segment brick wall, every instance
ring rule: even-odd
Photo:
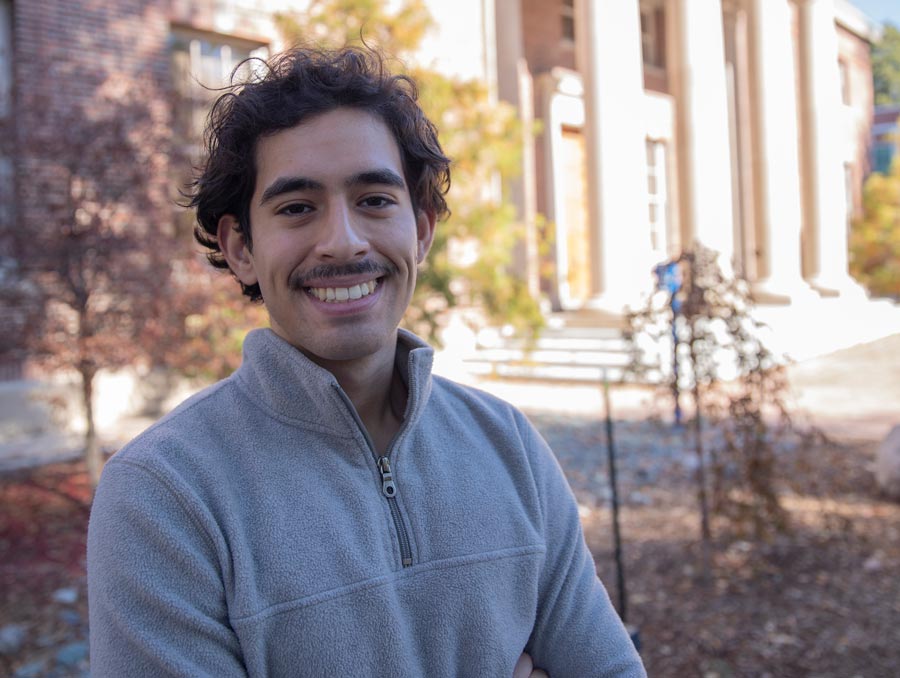
[[[535,75],[548,71],[557,65],[575,70],[575,51],[574,42],[564,40],[562,30],[562,0],[522,0],[522,13],[524,44],[524,49],[531,73]]]
[[[43,0],[39,2],[14,2],[14,57],[16,140],[16,198],[19,229],[46,228],[46,207],[49,201],[64,199],[66,188],[55,181],[64,179],[52,150],[69,135],[78,135],[73,120],[99,113],[103,96],[115,98],[116,91],[125,92],[128,105],[145,106],[163,126],[168,123],[169,81],[167,45],[168,21],[164,12],[154,3],[141,0],[122,0],[104,3],[63,0]],[[161,161],[147,189],[161,205],[168,197],[168,165]],[[38,185],[43,196],[35,192]],[[73,143],[84,141],[72,138]]]
[[[49,0],[12,2],[4,0],[11,15],[12,51],[12,115],[0,120],[0,177],[6,167],[12,190],[0,192],[0,215],[15,215],[0,224],[0,244],[21,262],[27,261],[25,245],[17,247],[15,236],[40,232],[52,235],[63,224],[53,220],[54,209],[67,199],[68,185],[60,153],[61,143],[76,147],[88,126],[78,123],[114,110],[129,110],[135,121],[133,137],[146,128],[154,131],[140,149],[140,163],[148,169],[139,189],[146,199],[126,217],[127,228],[148,234],[176,229],[177,190],[190,171],[189,162],[176,151],[172,132],[174,92],[170,52],[172,27],[190,28],[214,36],[231,26],[240,37],[274,40],[272,14],[261,11],[264,0],[197,1],[163,0]],[[17,318],[10,318],[8,314],[0,318],[6,328],[19,324]],[[12,347],[13,353],[21,354],[20,348]]]
[[[872,77],[869,43],[839,24],[838,29],[838,46],[839,58],[846,66],[849,93],[848,116],[848,132],[855,136],[855,158],[851,168],[853,184],[853,210],[858,213],[862,205],[862,185],[871,170],[869,155],[869,149],[874,101],[874,87]]]
[[[262,41],[275,39],[271,12],[260,11],[260,0],[234,0],[230,2],[166,0],[122,0],[99,2],[88,0],[41,0],[41,2],[13,2],[15,43],[14,62],[17,202],[25,225],[40,224],[40,198],[29,193],[28,186],[37,172],[45,176],[53,158],[40,157],[32,138],[65,134],[58,123],[80,107],[95,113],[99,97],[114,90],[125,91],[130,103],[144,103],[156,122],[171,129],[173,92],[170,52],[171,26],[192,28],[213,35],[231,26],[233,34]],[[149,188],[160,201],[172,201],[172,169],[164,159],[156,159],[156,178]]]

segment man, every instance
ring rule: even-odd
[[[554,676],[644,676],[640,660],[598,579],[580,529],[576,504],[548,447],[520,413],[502,401],[431,375],[432,349],[399,326],[440,217],[445,216],[449,171],[434,128],[418,107],[412,82],[388,73],[376,53],[350,49],[336,52],[292,51],[273,61],[265,75],[220,97],[211,114],[207,165],[192,187],[199,239],[213,264],[230,270],[250,298],[264,301],[272,327],[247,335],[242,365],[234,375],[191,398],[115,455],[106,466],[93,506],[88,543],[92,676],[507,676],[531,673],[531,661]]]

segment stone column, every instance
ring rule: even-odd
[[[732,194],[731,138],[729,132],[729,116],[724,45],[722,8],[720,0],[675,0],[666,5],[670,39],[668,54],[669,72],[675,96],[677,154],[680,191],[679,205],[682,242],[688,248],[697,240],[720,253],[719,264],[726,270],[730,270],[734,251],[734,208]]]
[[[508,180],[504,188],[516,209],[517,219],[524,225],[524,240],[516,245],[513,264],[514,269],[519,276],[526,280],[530,293],[536,298],[539,293],[539,266],[536,225],[536,186],[535,169],[533,84],[524,53],[521,0],[496,0],[495,17],[497,52],[497,97],[517,108],[522,126],[522,163],[520,176]]]
[[[849,290],[854,287],[848,273],[848,248],[846,218],[847,209],[840,139],[844,134],[837,42],[833,0],[803,0],[799,3],[800,79],[801,94],[800,107],[803,134],[801,152],[804,218],[803,231],[803,275],[819,292],[827,295]]]
[[[568,230],[573,218],[567,211],[567,189],[573,186],[573,180],[581,181],[580,177],[571,177],[567,174],[564,153],[564,127],[584,129],[583,82],[576,72],[558,67],[539,76],[537,83],[540,117],[542,121],[542,141],[543,177],[539,184],[543,199],[543,214],[549,222],[556,224],[556,237],[552,243],[555,277],[550,286],[550,300],[554,311],[574,309],[581,305],[581,300],[573,300],[569,286],[569,271]]]
[[[587,171],[588,211],[591,227],[592,298],[588,306],[618,311],[627,303],[636,303],[641,293],[652,286],[652,262],[649,231],[643,83],[639,5],[637,0],[579,0],[576,5],[576,21],[579,70],[583,75],[585,94],[585,127],[588,163]]]
[[[792,41],[791,15],[788,0],[748,0],[748,38],[753,164],[758,276],[753,289],[761,301],[787,301],[810,291],[801,278],[801,203],[794,51]]]

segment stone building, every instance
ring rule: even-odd
[[[900,330],[894,307],[874,313],[847,273],[847,217],[860,206],[873,110],[869,47],[876,30],[850,2],[839,0],[425,0],[437,24],[416,59],[449,75],[482,81],[493,99],[513,104],[526,126],[537,121],[538,135],[525,135],[521,176],[504,184],[527,234],[516,253],[516,268],[534,294],[546,300],[553,324],[597,326],[637,302],[654,285],[650,269],[696,239],[720,251],[720,261],[751,282],[770,322],[793,340],[796,358]],[[65,196],[65,187],[53,185],[59,163],[45,142],[77,137],[80,125],[70,125],[72,110],[91,114],[105,95],[148,106],[167,134],[156,151],[146,190],[152,203],[175,223],[174,190],[188,172],[181,149],[192,154],[212,93],[200,85],[219,86],[243,57],[275,53],[284,47],[274,18],[279,11],[303,11],[304,0],[0,0],[0,286],[16,281],[10,234],[52,228],[47,206]],[[0,449],[13,447],[29,458],[36,449],[57,449],[56,439],[34,437],[42,413],[23,407],[33,383],[22,381],[23,351],[0,363]],[[96,415],[101,432],[129,408],[129,389],[109,374],[113,387],[98,383]],[[0,354],[17,345],[20,316],[0,304]],[[137,214],[134,228],[166,228]]]
[[[732,263],[736,273],[750,280],[760,300],[772,302],[856,291],[847,274],[847,215],[861,206],[860,186],[868,170],[867,146],[872,116],[872,91],[869,47],[874,28],[850,3],[827,0],[702,0],[627,0],[623,2],[497,2],[509,14],[504,26],[522,26],[516,41],[532,87],[533,115],[542,122],[543,133],[535,148],[535,209],[556,224],[555,278],[547,288],[557,308],[620,308],[651,283],[648,270],[697,239],[720,252],[722,264]]]
[[[458,77],[483,79],[494,97],[514,104],[525,122],[539,121],[540,134],[527,138],[521,177],[507,186],[528,232],[517,259],[518,270],[555,310],[604,309],[618,312],[652,285],[651,268],[697,239],[721,252],[721,261],[751,282],[760,300],[774,303],[859,292],[847,275],[847,216],[859,207],[873,111],[869,48],[875,28],[851,3],[842,0],[590,0],[428,0],[437,25],[418,58]],[[37,157],[23,139],[47,107],[65,109],[90,100],[112,77],[131,81],[150,99],[161,101],[176,142],[184,144],[201,126],[210,94],[196,83],[216,85],[247,55],[272,53],[282,48],[273,16],[280,10],[299,10],[304,3],[275,0],[130,0],[113,2],[0,0],[0,217],[21,229],[40,222],[40,197],[29,194],[28,185],[53,159]],[[555,228],[548,261],[539,261],[536,222],[539,213]],[[176,170],[164,163],[159,168],[159,200],[166,200]]]
[[[871,162],[873,171],[889,174],[893,160],[898,154],[898,148],[900,148],[900,126],[898,122],[900,118],[900,104],[887,104],[875,107],[875,112],[872,130]]]

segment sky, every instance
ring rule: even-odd
[[[900,0],[851,0],[852,3],[866,14],[870,18],[880,23],[890,22],[900,28]]]

